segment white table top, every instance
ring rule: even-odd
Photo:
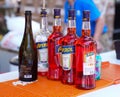
[[[116,53],[113,49],[113,51],[111,51],[99,54],[101,55],[103,63],[105,61],[109,61],[111,63],[120,65],[120,58],[119,60],[117,59],[116,58]]]
[[[79,97],[120,97],[120,84],[115,84],[117,85],[112,85],[101,89],[97,90],[96,91],[81,95],[82,96],[76,96]],[[119,64],[120,66],[120,60],[117,60],[116,57],[115,51],[112,51],[108,52],[100,54],[102,58],[103,63],[105,61],[109,61],[111,63],[115,64]],[[18,71],[11,71],[13,72],[3,73],[5,74],[0,74],[0,82],[11,80],[19,78],[18,77]]]

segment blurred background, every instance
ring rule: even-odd
[[[12,58],[18,54],[19,46],[20,45],[24,30],[24,11],[27,10],[31,10],[33,14],[32,18],[33,22],[32,20],[33,26],[32,24],[33,32],[33,33],[37,33],[40,29],[40,12],[43,2],[42,0],[0,0],[0,73],[16,70],[16,65],[15,68],[12,68],[13,65],[10,64],[11,57]],[[113,46],[114,40],[120,39],[120,18],[119,20],[120,14],[120,0],[94,0],[95,3],[99,9],[104,15],[105,13],[105,23],[107,24],[108,28],[108,33],[102,36],[101,41],[104,47],[103,53],[104,52],[110,51],[114,49],[114,44]],[[49,28],[48,28],[52,33],[53,17],[53,8],[61,8],[62,17],[62,21],[63,21],[64,11],[63,7],[64,5],[64,1],[66,0],[46,0],[46,6],[48,14],[48,22]]]

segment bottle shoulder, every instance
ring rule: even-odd
[[[23,39],[21,45],[34,45],[35,43],[34,39],[32,34],[26,33],[28,34],[24,34]]]
[[[88,37],[84,36],[86,37],[82,36],[76,40],[76,44],[83,44],[81,45],[85,44],[89,44],[93,43],[96,44],[96,42],[92,39],[94,38],[90,37],[86,36]]]
[[[51,34],[49,30],[47,29],[40,29],[40,32],[38,33],[47,34],[45,35],[50,35]]]
[[[24,44],[20,46],[19,51],[20,52],[24,54],[22,55],[27,54],[37,54],[35,53],[37,50],[35,43],[33,44],[22,43]]]
[[[48,40],[53,39],[51,40],[58,38],[62,38],[63,36],[61,32],[57,33],[53,33],[55,32],[51,33],[51,34],[48,38]]]
[[[64,44],[69,45],[76,43],[74,42],[79,38],[75,35],[71,35],[67,34],[67,35],[60,39],[60,43],[64,45]]]

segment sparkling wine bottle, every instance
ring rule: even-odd
[[[19,51],[19,80],[24,81],[28,81],[26,82],[33,81],[37,80],[37,58],[38,60],[37,55],[37,50],[35,42],[34,42],[32,30],[31,21],[32,17],[31,19],[32,15],[31,17],[32,14],[31,11],[25,11],[25,29],[23,38]]]

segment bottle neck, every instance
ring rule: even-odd
[[[76,23],[75,20],[68,20],[68,28],[75,28],[76,27]]]
[[[85,21],[87,20],[83,20],[82,25],[82,35],[85,36],[90,36],[91,32],[90,21],[89,20]]]
[[[32,33],[31,20],[31,15],[26,15],[25,18],[25,33]]]
[[[76,24],[75,20],[68,20],[68,34],[75,34],[76,32]]]
[[[54,26],[61,26],[61,18],[55,18],[54,21]]]
[[[47,17],[42,17],[41,20],[41,29],[43,30],[47,30],[48,28],[47,29],[48,26]]]
[[[54,20],[54,24],[53,31],[56,32],[61,32],[61,18],[55,18]]]

